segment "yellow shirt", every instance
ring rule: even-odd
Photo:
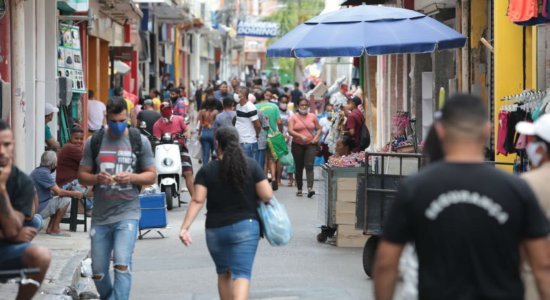
[[[161,101],[159,97],[156,97],[152,99],[153,105],[153,109],[158,112],[160,112]]]
[[[131,113],[134,109],[134,105],[133,102],[128,99],[125,98],[125,99],[127,106],[127,113],[128,117],[127,119],[127,123],[131,125]]]

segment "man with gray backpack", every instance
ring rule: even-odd
[[[140,135],[139,130],[127,126],[127,108],[125,100],[119,97],[115,97],[107,104],[107,119],[108,129],[102,129],[96,132],[85,144],[83,157],[79,169],[79,181],[85,185],[94,186],[94,208],[92,217],[91,242],[91,248],[93,279],[102,299],[129,299],[131,284],[131,261],[136,239],[140,214],[139,195],[141,186],[154,184],[156,180],[156,171],[151,146],[146,137]],[[113,253],[115,275],[114,284],[111,280],[109,269],[111,253]]]

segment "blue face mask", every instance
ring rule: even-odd
[[[126,122],[114,122],[108,121],[108,125],[111,132],[115,137],[120,137],[124,133],[126,128],[127,128],[128,123]]]

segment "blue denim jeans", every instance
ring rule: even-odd
[[[257,157],[258,145],[257,143],[241,143],[240,145],[245,155],[246,156],[251,158],[257,161]]]
[[[42,229],[43,223],[44,222],[42,216],[39,214],[35,214],[31,220],[27,221],[24,222],[23,226],[28,227],[32,227],[39,231]]]
[[[212,128],[203,128],[200,140],[201,145],[202,149],[202,159],[203,165],[205,165],[209,162],[211,153],[212,153],[214,145],[214,129]]]
[[[206,229],[206,236],[207,246],[211,256],[216,266],[217,274],[231,274],[232,279],[243,278],[250,281],[253,264],[257,249],[260,237],[260,226],[258,220],[250,219],[246,219],[227,226]]]
[[[132,254],[134,249],[137,236],[138,226],[138,220],[123,220],[115,223],[102,225],[92,224],[91,233],[91,245],[92,267],[96,288],[100,295],[101,299],[109,299],[124,300],[129,299],[131,284],[131,274]],[[114,274],[114,285],[111,280],[109,270],[111,253],[113,253],[115,271]],[[118,270],[116,266],[126,267],[126,270]]]

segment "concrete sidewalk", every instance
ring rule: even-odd
[[[71,237],[58,237],[47,235],[44,230],[40,232],[32,243],[46,247],[50,250],[52,257],[52,262],[40,289],[34,299],[46,299],[50,300],[57,299],[71,299],[70,292],[70,287],[74,287],[80,278],[80,263],[88,254],[90,246],[89,232],[83,232],[83,226],[78,226],[77,232],[69,232],[69,224],[61,224],[61,229],[69,233]],[[14,284],[2,284],[0,287],[0,299],[14,299],[17,293],[18,285]]]

